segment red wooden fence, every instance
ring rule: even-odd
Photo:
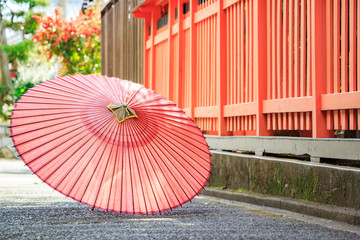
[[[360,125],[360,0],[350,0],[270,0],[146,0],[133,13],[135,17],[145,18],[144,36],[145,40],[144,84],[174,101],[191,117],[205,133],[216,135],[247,135],[268,136],[279,130],[299,130],[303,136],[310,136],[318,138],[334,136],[334,130],[357,130]]]

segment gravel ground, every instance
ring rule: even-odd
[[[43,183],[35,176],[31,175],[29,171],[19,160],[0,160],[0,239],[360,239],[360,235],[346,231],[334,230],[324,225],[309,223],[262,211],[216,202],[209,198],[199,197],[179,208],[162,214],[152,214],[148,216],[121,214],[97,210],[91,211],[89,207],[64,197]]]

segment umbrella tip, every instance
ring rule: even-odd
[[[95,206],[92,206],[91,209],[91,211],[94,211]]]

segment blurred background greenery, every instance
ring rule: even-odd
[[[0,0],[0,117],[0,121],[8,121],[15,103],[29,88],[48,79],[69,74],[100,74],[100,8],[105,2],[101,0],[94,1],[84,0],[75,1],[71,0]]]

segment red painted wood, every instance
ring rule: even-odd
[[[327,67],[327,82],[326,84],[327,88],[327,92],[328,94],[333,93],[334,89],[333,84],[333,80],[334,76],[333,71],[333,39],[333,3],[327,0],[326,5],[326,41],[327,39],[326,47],[327,47],[326,51]],[[326,111],[327,117],[327,129],[329,130],[333,130],[334,126],[333,115],[331,111]]]
[[[226,103],[226,81],[223,81],[223,79],[226,79],[226,61],[223,60],[226,58],[226,52],[224,49],[226,42],[226,34],[225,29],[226,31],[225,18],[225,13],[223,9],[223,0],[218,0],[219,6],[217,16],[217,24],[216,22],[217,27],[216,50],[216,61],[217,65],[216,80],[217,95],[216,96],[217,100],[218,112],[218,135],[226,135],[230,134],[226,130],[226,124],[224,116],[224,109],[223,107]]]
[[[254,84],[255,94],[256,112],[255,123],[256,135],[261,136],[267,136],[271,135],[271,131],[268,131],[267,121],[266,117],[263,113],[263,102],[267,96],[267,84],[270,82],[266,79],[270,75],[268,69],[264,69],[264,67],[268,68],[267,60],[270,58],[266,54],[270,52],[265,50],[268,45],[269,47],[269,42],[266,37],[269,36],[268,29],[266,24],[259,24],[266,22],[268,18],[266,15],[269,1],[264,0],[254,1],[254,24],[253,22],[254,30]]]
[[[349,38],[350,36],[349,43],[349,92],[357,91],[356,90],[356,1],[352,0],[350,0],[349,13]],[[349,112],[349,129],[352,130],[356,130],[356,110],[350,109]]]
[[[326,34],[324,26],[326,26],[326,12],[323,10],[326,9],[326,0],[311,1],[311,10],[312,8],[311,16],[311,35],[312,37],[311,42],[312,54],[311,56],[313,65],[312,74],[312,79],[316,79],[316,81],[312,81],[313,96],[312,113],[312,118],[313,122],[312,127],[312,137],[317,138],[334,137],[334,131],[328,131],[326,127],[326,117],[325,113],[321,111],[321,95],[326,93],[326,88],[323,87],[326,85],[326,62],[321,58],[326,55],[326,47],[323,42],[326,42]]]
[[[340,91],[340,36],[340,0],[334,0],[333,11],[334,9],[333,16],[333,26],[334,32],[333,36],[334,42],[334,58],[333,56],[334,64],[333,68],[334,70],[334,93],[339,93]],[[334,128],[336,129],[340,129],[340,120],[339,111],[335,109],[334,114]]]
[[[191,113],[190,118],[191,116],[194,120],[194,110],[196,102],[196,83],[197,85],[196,76],[196,63],[197,65],[196,56],[196,42],[197,40],[196,29],[194,21],[194,16],[196,9],[197,5],[195,1],[190,1],[190,53],[190,57],[189,55],[190,61],[190,87],[189,91],[191,95],[190,100],[190,105]]]
[[[346,94],[360,90],[360,73],[357,69],[360,59],[359,36],[360,16],[359,1],[340,0],[326,1],[297,0],[289,1],[273,0],[211,0],[199,5],[195,1],[191,1],[190,13],[182,14],[183,0],[166,0],[160,4],[169,3],[169,25],[156,32],[156,23],[159,17],[158,7],[154,6],[151,15],[145,24],[152,24],[153,35],[148,37],[145,29],[145,66],[144,83],[174,100],[191,115],[199,126],[205,133],[228,134],[243,134],[270,135],[272,130],[304,130],[308,134],[312,132],[313,137],[332,136],[331,132],[336,129],[355,129],[360,117],[359,108],[345,102],[356,99]],[[174,5],[178,6],[178,19],[174,20]],[[247,109],[253,103],[255,110]]]

